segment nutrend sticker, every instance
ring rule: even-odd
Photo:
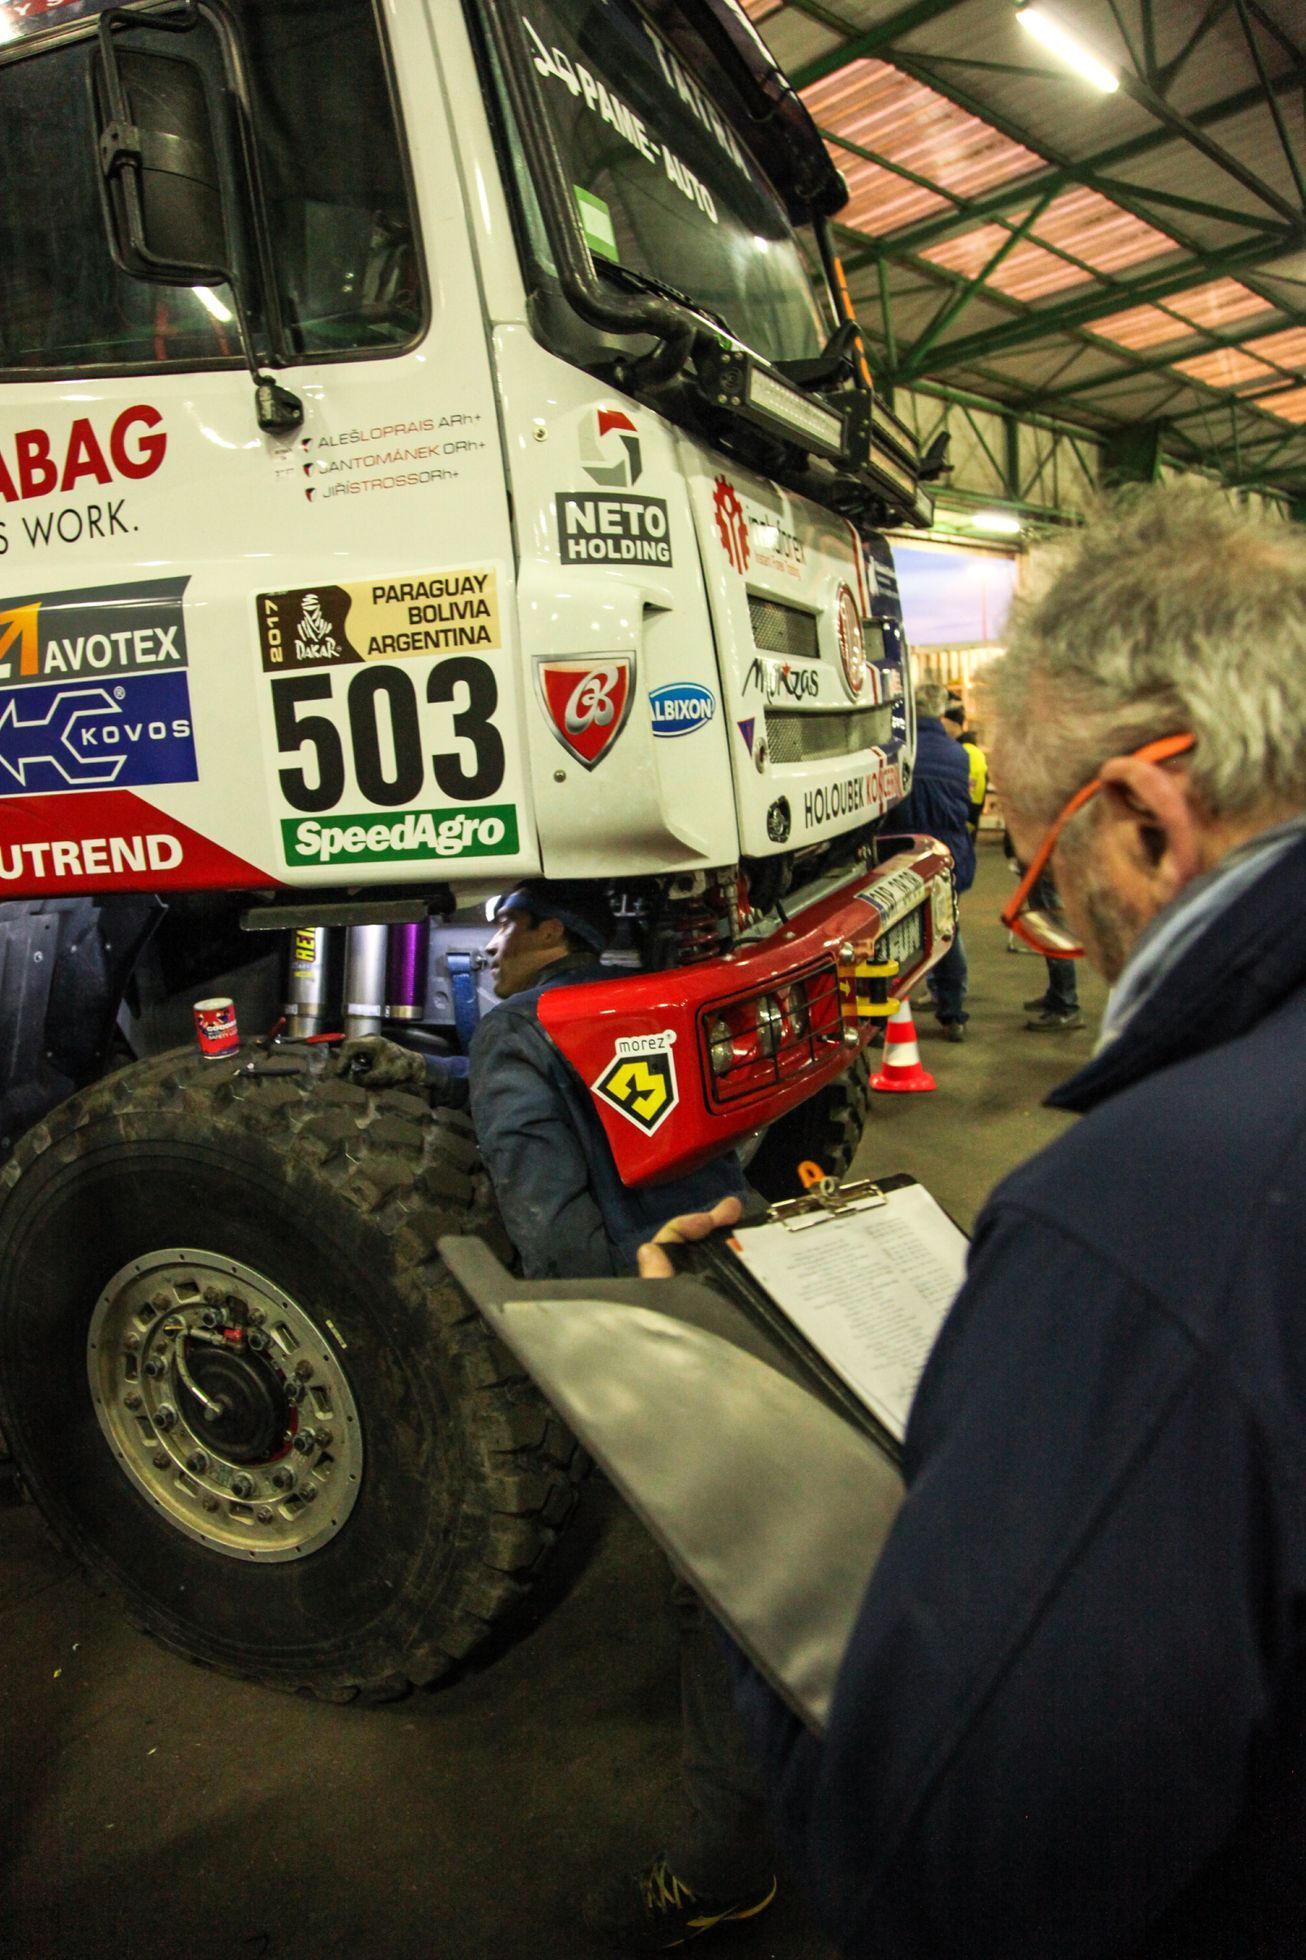
[[[188,686],[183,597],[189,579],[183,577],[17,599],[0,606],[0,796],[191,782],[198,778]]]
[[[679,1100],[673,1046],[677,1037],[673,1029],[648,1035],[616,1038],[614,1059],[591,1085],[592,1091],[646,1134],[653,1134],[674,1110]]]

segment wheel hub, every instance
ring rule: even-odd
[[[126,1475],[172,1525],[226,1556],[274,1562],[299,1558],[328,1542],[344,1524],[360,1492],[364,1450],[358,1412],[337,1346],[308,1309],[251,1268],[198,1248],[166,1248],[121,1268],[106,1285],[93,1310],[86,1352],[91,1391],[99,1424]]]

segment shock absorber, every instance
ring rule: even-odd
[[[286,1024],[285,1032],[288,1039],[304,1039],[321,1031],[328,1014],[327,978],[329,949],[329,932],[326,927],[294,927],[289,936],[288,969],[283,1010]]]
[[[385,1016],[388,1021],[408,1022],[421,1021],[425,1010],[427,955],[429,925],[424,921],[393,926],[388,929],[388,945],[385,1002]]]
[[[385,1009],[387,953],[389,928],[384,925],[368,924],[350,926],[346,933],[344,1008],[344,1031],[348,1037],[380,1033]]]

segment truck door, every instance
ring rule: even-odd
[[[132,888],[350,884],[483,875],[489,889],[538,863],[521,759],[511,540],[486,339],[448,127],[418,9],[405,10],[403,57],[421,110],[411,163],[380,10],[361,0],[242,0],[181,34],[132,25],[113,37],[127,87],[149,92],[165,58],[199,76],[218,155],[236,285],[156,286],[121,272],[110,258],[90,87],[99,5],[75,0],[58,10],[20,10],[0,55],[7,188],[0,219],[6,279],[0,304],[0,894]],[[260,429],[238,316],[241,305],[260,359],[304,407],[300,427]]]

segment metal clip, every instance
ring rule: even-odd
[[[790,1231],[804,1230],[832,1218],[851,1212],[882,1207],[888,1200],[879,1186],[870,1180],[863,1179],[840,1185],[836,1179],[822,1173],[817,1165],[805,1163],[798,1166],[799,1176],[808,1188],[802,1197],[779,1202],[770,1208],[770,1217]]]

